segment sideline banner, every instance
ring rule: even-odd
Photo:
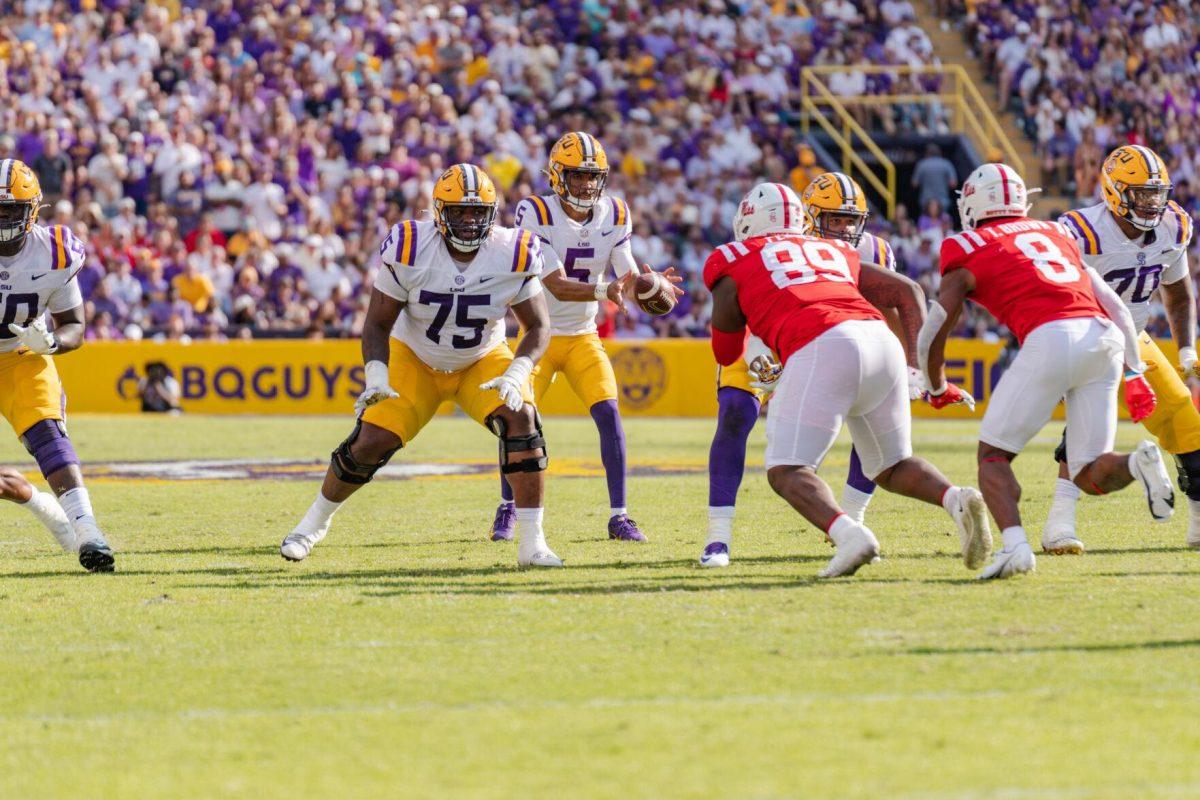
[[[185,412],[224,414],[352,414],[353,403],[363,386],[363,369],[358,341],[263,340],[248,342],[209,343],[89,342],[80,351],[55,359],[68,396],[68,412],[140,412],[137,384],[147,362],[165,361],[181,385]],[[605,346],[611,358],[621,393],[620,404],[623,415],[703,417],[716,414],[716,365],[707,339],[667,340],[605,340]],[[998,363],[1003,346],[974,340],[951,340],[948,346],[947,372],[951,381],[963,385],[980,402],[974,415],[962,408],[935,412],[923,403],[913,403],[913,416],[949,418],[979,417],[1001,372]],[[560,374],[540,406],[547,415],[583,415],[588,413]],[[1169,343],[1162,343],[1169,358],[1175,352]]]

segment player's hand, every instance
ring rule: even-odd
[[[940,391],[926,390],[924,394],[925,399],[934,409],[939,410],[951,405],[964,404],[973,412],[975,408],[975,400],[971,394],[955,384],[948,382]]]
[[[1134,422],[1141,422],[1153,413],[1157,404],[1157,400],[1154,391],[1141,373],[1131,371],[1126,373],[1125,380],[1124,396],[1126,405]]]
[[[782,373],[782,366],[771,357],[760,355],[754,358],[749,365],[750,386],[760,391],[765,395],[770,395],[776,388]]]
[[[606,294],[607,298],[616,305],[619,310],[625,310],[627,299],[632,296],[637,275],[633,269],[621,276],[616,280],[607,285]]]
[[[389,385],[388,368],[386,364],[380,361],[370,361],[365,366],[365,388],[356,401],[355,406],[356,416],[361,416],[367,408],[384,400],[399,397],[398,393]]]
[[[38,317],[26,326],[14,324],[9,324],[8,329],[17,339],[22,346],[34,353],[41,355],[52,354],[58,349],[58,343],[53,334],[48,331],[44,318]]]
[[[908,369],[908,384],[910,401],[920,400],[925,396],[927,389],[925,375],[919,370],[910,366]]]
[[[1200,360],[1197,359],[1197,353],[1195,348],[1191,347],[1186,347],[1179,350],[1179,371],[1184,378],[1200,378]]]
[[[480,385],[481,390],[496,390],[504,404],[511,410],[515,412],[521,411],[524,405],[523,387],[527,385],[533,366],[532,360],[524,356],[516,357],[503,374]]]
[[[675,272],[675,267],[668,267],[657,273],[657,274],[666,279],[671,285],[676,297],[682,297],[686,292],[678,285],[683,283],[683,277]],[[655,271],[647,264],[642,264],[642,273],[652,273]]]

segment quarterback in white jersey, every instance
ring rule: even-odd
[[[52,357],[81,347],[84,335],[83,300],[75,277],[86,261],[84,247],[67,226],[42,227],[36,224],[42,198],[38,178],[26,164],[14,159],[0,159],[0,411],[37,462],[54,495],[38,491],[15,470],[0,469],[0,497],[26,506],[53,534],[65,551],[78,552],[81,565],[89,571],[106,572],[114,570],[114,554],[97,526],[87,489],[83,485],[78,458],[65,429],[65,397]],[[49,331],[45,317],[48,311],[55,325]]]
[[[518,204],[514,217],[518,227],[533,234],[541,243],[546,264],[543,279],[546,288],[552,335],[547,351],[533,372],[535,398],[539,401],[560,372],[593,417],[600,435],[601,457],[606,473],[609,498],[608,537],[620,541],[645,541],[645,535],[627,513],[625,484],[626,468],[625,438],[618,408],[618,388],[612,366],[597,332],[596,318],[601,300],[608,299],[623,307],[626,290],[639,272],[631,250],[632,224],[629,208],[623,200],[604,194],[610,164],[601,142],[585,132],[563,134],[551,150],[547,171],[553,194],[527,197]],[[502,476],[500,502],[489,534],[494,542],[512,538],[513,514],[512,490]],[[606,283],[605,273],[610,266],[618,280]],[[662,273],[672,282],[680,281],[669,268]]]
[[[407,221],[393,226],[380,248],[382,264],[371,295],[362,341],[366,385],[356,404],[358,419],[352,434],[335,450],[320,493],[306,514],[281,545],[281,556],[292,561],[303,560],[327,533],[335,511],[430,421],[443,401],[451,401],[499,437],[501,471],[510,479],[515,495],[515,518],[519,536],[518,565],[556,568],[563,563],[547,546],[542,528],[544,471],[548,462],[541,424],[529,389],[530,375],[549,339],[549,319],[539,278],[543,265],[538,239],[529,232],[496,226],[497,195],[491,179],[474,164],[453,165],[440,176],[433,189],[433,222]],[[510,307],[525,330],[514,355],[504,337],[504,319]]]
[[[1187,252],[1193,233],[1193,222],[1185,210],[1169,198],[1172,186],[1165,163],[1152,149],[1129,144],[1112,151],[1102,165],[1100,178],[1104,201],[1067,213],[1059,219],[1078,241],[1085,265],[1097,271],[1128,307],[1139,334],[1139,352],[1147,367],[1145,378],[1158,398],[1155,411],[1142,422],[1162,448],[1176,456],[1180,487],[1187,496],[1189,509],[1188,546],[1200,548],[1200,415],[1181,376],[1200,377],[1195,347],[1196,326],[1195,293],[1190,276]],[[1085,550],[1075,531],[1075,507],[1080,490],[1066,478],[1065,434],[1055,456],[1063,464],[1042,541],[1044,551],[1057,554],[1077,554]],[[1156,291],[1165,311],[1179,355],[1178,366],[1172,365],[1145,330]]]

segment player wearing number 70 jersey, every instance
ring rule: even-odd
[[[1061,398],[1066,404],[1068,465],[1073,482],[1087,494],[1106,494],[1139,479],[1146,493],[1154,518],[1170,516],[1174,494],[1158,449],[1147,440],[1131,454],[1112,453],[1116,427],[1116,392],[1123,358],[1126,364],[1126,401],[1135,420],[1143,419],[1154,409],[1154,394],[1143,377],[1134,322],[1124,304],[1095,271],[1083,265],[1077,243],[1062,224],[1027,219],[1027,193],[1023,180],[1005,164],[985,164],[974,171],[963,185],[958,207],[965,231],[943,240],[941,255],[942,283],[919,339],[918,350],[930,388],[930,403],[939,408],[966,395],[945,381],[944,344],[968,297],[986,308],[1015,334],[1021,348],[995,389],[981,425],[978,451],[979,479],[985,500],[1002,531],[1004,547],[980,578],[1001,578],[1035,569],[1035,559],[1022,526],[1018,506],[1020,489],[1010,464],[1027,442],[1045,426]]]
[[[821,577],[849,575],[879,555],[879,544],[871,530],[844,513],[816,471],[846,422],[866,475],[883,488],[943,506],[959,527],[965,550],[989,549],[991,540],[982,499],[974,489],[953,487],[934,466],[911,454],[908,371],[901,344],[888,328],[878,307],[897,309],[901,328],[913,349],[924,315],[924,295],[912,280],[864,263],[850,243],[801,235],[780,203],[763,202],[754,188],[741,204],[733,225],[737,241],[718,247],[706,261],[703,279],[713,294],[712,345],[718,363],[729,366],[744,355],[748,330],[779,356],[784,367],[768,411],[766,463],[770,485],[806,519],[826,532],[837,551]]]
[[[322,487],[312,506],[281,545],[281,555],[287,560],[302,561],[328,532],[334,513],[429,422],[443,401],[452,401],[499,437],[501,471],[508,476],[514,490],[519,566],[560,567],[563,563],[547,546],[542,528],[544,471],[548,462],[541,424],[529,390],[529,377],[549,338],[549,319],[539,278],[543,266],[538,241],[531,233],[494,225],[498,201],[493,183],[483,171],[471,164],[456,164],[441,174],[433,189],[433,221],[407,221],[394,226],[380,248],[382,264],[371,295],[363,332],[366,387],[356,404],[357,422],[349,437],[335,449]],[[510,306],[525,331],[514,355],[505,340],[504,319]]]
[[[1128,307],[1139,335],[1139,354],[1147,365],[1146,378],[1157,398],[1156,410],[1142,422],[1163,450],[1175,455],[1181,488],[1187,494],[1189,511],[1187,545],[1200,548],[1200,416],[1179,373],[1200,378],[1195,346],[1196,328],[1195,293],[1189,272],[1187,250],[1192,238],[1192,218],[1169,197],[1172,186],[1165,163],[1155,152],[1144,146],[1125,145],[1114,150],[1105,160],[1100,175],[1105,200],[1098,204],[1069,212],[1059,219],[1078,241],[1084,263],[1099,273]],[[1075,508],[1080,492],[1067,475],[1066,434],[1055,454],[1061,469],[1041,546],[1050,554],[1081,553],[1085,547],[1075,533]],[[1150,303],[1156,290],[1163,305],[1179,354],[1179,369],[1170,363],[1144,329],[1150,315]]]

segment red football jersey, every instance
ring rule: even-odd
[[[1021,343],[1034,328],[1053,320],[1084,317],[1106,317],[1084,267],[1076,240],[1061,223],[1021,219],[986,223],[972,231],[966,231],[946,238],[941,245],[941,271],[943,275],[960,268],[968,269],[975,276],[976,286],[969,296],[1010,329]]]
[[[776,234],[720,245],[707,259],[703,273],[706,286],[711,290],[720,278],[728,276],[736,283],[739,306],[747,318],[748,328],[785,361],[788,357],[832,327],[849,320],[884,319],[879,311],[860,294],[858,284],[861,269],[859,257],[854,248],[845,242],[795,234]]]

